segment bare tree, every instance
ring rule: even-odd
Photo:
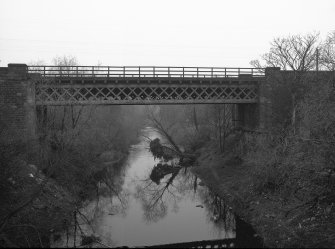
[[[232,105],[228,105],[224,104],[222,105],[213,105],[210,110],[209,122],[214,128],[214,134],[219,140],[219,147],[221,152],[224,152],[226,139],[233,129],[232,110]]]
[[[63,55],[65,56],[56,56],[52,61],[55,66],[59,66],[55,69],[58,70],[59,70],[59,74],[64,74],[62,73],[68,74],[72,73],[79,64],[76,57],[68,55]]]
[[[274,39],[269,52],[262,55],[261,57],[265,64],[261,65],[260,60],[254,60],[250,62],[251,65],[257,67],[279,67],[284,70],[291,70],[295,73],[286,78],[283,82],[277,82],[283,85],[289,90],[290,94],[291,115],[290,113],[291,124],[294,132],[295,132],[296,120],[296,112],[298,103],[303,97],[309,84],[308,85],[309,79],[306,79],[306,72],[310,70],[316,69],[318,47],[320,47],[319,40],[319,33],[311,33],[304,35],[291,35],[287,37],[280,38],[280,37]]]
[[[258,60],[254,60],[249,63],[255,67],[279,67],[284,70],[302,71],[306,71],[314,69],[316,64],[316,50],[318,46],[319,33],[311,33],[306,35],[289,35],[291,36],[280,38],[282,37],[275,38],[271,43],[271,47],[269,52],[262,55],[261,57],[265,64],[263,64]]]
[[[325,69],[333,71],[335,70],[335,30],[331,32],[330,32],[327,37],[325,41],[322,44],[321,54],[320,59],[320,63]]]

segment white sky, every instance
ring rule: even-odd
[[[113,1],[109,0],[0,0],[0,66],[5,66],[9,63],[28,63],[32,61],[43,60],[49,65],[53,57],[67,55],[76,56],[81,65],[110,65],[121,66],[125,65],[158,66],[212,66],[249,67],[250,60],[259,58],[260,54],[268,51],[270,41],[275,37],[308,32],[319,31],[322,37],[335,28],[335,0],[283,0],[279,1],[263,0],[234,0],[228,1],[220,0],[132,0]]]

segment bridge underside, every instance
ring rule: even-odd
[[[258,80],[250,78],[244,79],[237,78],[213,79],[195,79],[191,78],[175,79],[167,79],[147,78],[143,79],[125,78],[107,78],[91,78],[48,78],[40,78],[36,85],[36,105],[142,105],[165,104],[202,104],[225,103],[229,104],[234,103],[258,103]]]

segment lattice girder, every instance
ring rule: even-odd
[[[145,84],[92,84],[88,85],[84,84],[36,84],[36,105],[73,105],[116,104],[174,104],[197,103],[258,103],[258,87],[254,84],[237,84],[233,85],[229,84],[176,84]]]

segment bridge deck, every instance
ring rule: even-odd
[[[158,104],[191,104],[214,103],[258,103],[258,86],[260,81],[264,79],[262,74],[254,69],[228,68],[198,68],[154,67],[50,67],[42,66],[40,67],[29,67],[29,72],[34,73],[39,72],[41,77],[37,78],[36,83],[36,105],[76,105],[143,104],[147,105]],[[119,74],[121,69],[123,74]]]

